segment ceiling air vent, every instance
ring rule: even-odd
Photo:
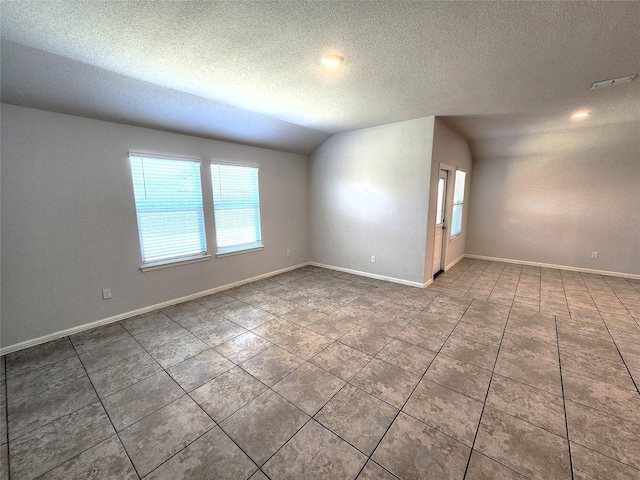
[[[607,87],[631,82],[637,77],[637,73],[632,75],[629,75],[612,79],[605,80],[596,82],[592,84],[591,89],[595,89]]]

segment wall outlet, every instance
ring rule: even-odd
[[[597,259],[598,257],[598,252],[592,252],[591,254],[591,258],[593,259]]]
[[[289,250],[286,251],[286,256],[289,257],[290,257],[291,253],[291,251]]]
[[[376,256],[371,256],[371,263],[375,263],[376,261]]]
[[[110,299],[112,298],[112,293],[110,288],[106,288],[102,290],[103,300]]]

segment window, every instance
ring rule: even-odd
[[[456,170],[455,177],[454,194],[453,203],[451,233],[451,237],[455,237],[461,233],[462,225],[463,209],[465,185],[466,172],[460,170]]]
[[[211,169],[217,249],[217,254],[220,255],[262,248],[261,233],[258,179],[258,167],[252,167],[216,164],[212,164]]]
[[[437,201],[436,224],[437,226],[443,223],[444,202],[445,190],[445,178],[440,177],[438,182]]]
[[[142,269],[178,262],[206,258],[206,239],[205,235],[200,168],[200,160],[149,157],[130,153],[130,157],[142,260]]]

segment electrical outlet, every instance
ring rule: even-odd
[[[591,254],[591,258],[593,259],[597,259],[598,257],[598,252],[592,252]]]
[[[112,298],[112,293],[110,288],[106,288],[102,290],[103,300],[110,299]]]
[[[290,257],[291,253],[291,251],[289,250],[286,251],[286,256],[289,257]]]
[[[375,263],[376,261],[376,256],[371,256],[371,263]]]

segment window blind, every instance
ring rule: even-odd
[[[218,255],[263,247],[261,237],[261,230],[258,175],[258,167],[252,167],[220,164],[212,164],[211,169],[217,249]]]
[[[460,170],[456,170],[455,177],[454,194],[452,216],[451,236],[453,237],[461,234],[465,185],[466,172]]]
[[[206,255],[206,238],[205,234],[200,169],[200,162],[190,160],[155,158],[131,155],[130,159],[143,265],[168,263]]]

